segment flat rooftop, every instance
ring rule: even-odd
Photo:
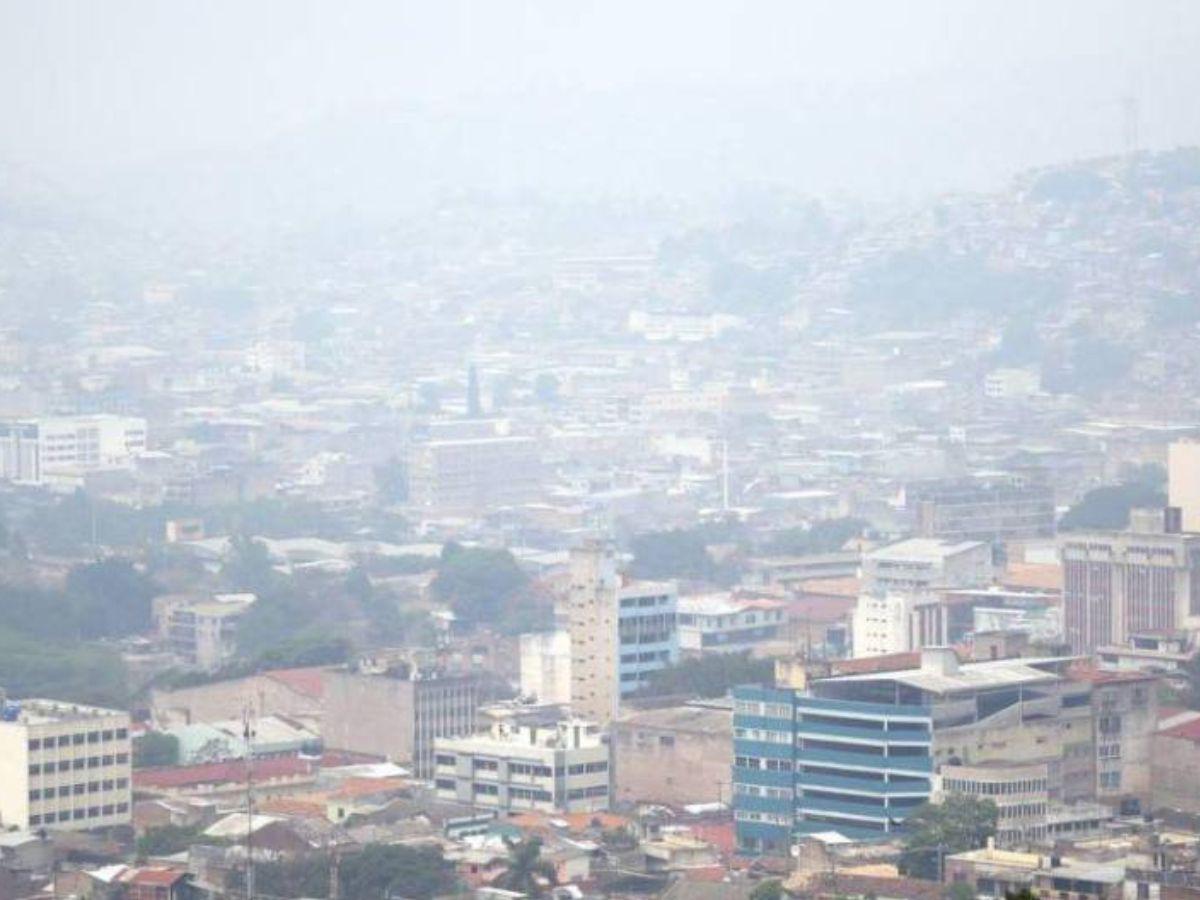
[[[16,701],[8,701],[8,708],[17,708],[19,712],[14,722],[0,721],[0,726],[6,724],[39,725],[62,723],[125,715],[123,711],[46,699],[35,698]]]
[[[1039,659],[1025,659],[1019,658],[959,664],[956,671],[932,667],[917,668],[832,677],[821,681],[841,683],[868,682],[897,682],[935,695],[998,687],[1013,687],[1028,684],[1052,683],[1063,680],[1062,676],[1036,666],[1052,663],[1066,663],[1071,657],[1051,657]]]

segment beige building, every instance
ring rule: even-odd
[[[533,499],[537,494],[542,472],[538,442],[532,437],[498,436],[449,440],[433,440],[414,446],[409,457],[410,503],[421,508],[454,511],[475,511],[497,506],[519,504]]]
[[[176,606],[170,609],[166,619],[167,638],[170,650],[188,665],[207,671],[214,671],[233,659],[236,653],[237,630],[239,621],[255,601],[255,594],[220,594],[207,601]]]
[[[605,727],[617,716],[620,699],[618,613],[617,593],[619,587],[614,546],[608,541],[594,540],[570,551],[570,582],[567,599],[568,624],[571,646],[571,706],[574,714]]]
[[[131,751],[128,714],[124,712],[42,699],[34,699],[7,704],[0,726],[0,828],[79,830],[130,824],[131,820]]]
[[[435,739],[435,790],[439,798],[469,805],[506,811],[535,810],[567,813],[596,812],[608,809],[610,786],[608,746],[601,740],[599,727],[583,720],[566,720],[551,726],[515,726],[498,722],[490,732],[466,737]]]
[[[329,671],[325,680],[325,713],[322,726],[322,737],[327,748],[377,755],[402,765],[410,765],[418,777],[429,777],[433,771],[434,742],[437,738],[467,736],[475,733],[478,713],[478,683],[471,676],[442,676],[434,674],[368,673],[349,671]]]
[[[520,636],[520,689],[522,697],[533,698],[544,704],[569,704],[571,699],[571,640],[569,631],[557,630],[548,632],[527,633]]]
[[[1200,440],[1193,439],[1173,442],[1168,449],[1169,506],[1180,508],[1182,530],[1186,532],[1200,532]]]
[[[612,726],[612,736],[615,797],[621,803],[648,802],[677,807],[695,803],[731,802],[730,786],[733,761],[732,707],[716,702],[695,702],[680,706],[626,712]]]

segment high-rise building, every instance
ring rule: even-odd
[[[931,538],[911,538],[870,551],[863,557],[863,587],[867,593],[885,593],[889,592],[915,594],[927,593],[939,588],[986,586],[990,582],[994,571],[990,545],[980,541],[954,541]]]
[[[1192,439],[1172,443],[1168,449],[1169,506],[1180,509],[1182,530],[1186,532],[1200,532],[1200,440]]]
[[[1164,531],[1162,524],[1164,510],[1155,510],[1153,524],[1148,513],[1135,511],[1131,531],[1071,533],[1060,538],[1059,547],[1063,568],[1064,635],[1074,653],[1093,653],[1098,647],[1124,644],[1133,633],[1162,630],[1194,630],[1200,627],[1200,536]]]
[[[565,630],[554,631],[529,633],[520,635],[520,687],[522,696],[544,704],[569,704],[571,699],[571,634]]]
[[[130,824],[131,820],[131,768],[130,717],[126,712],[42,699],[5,703],[0,718],[0,829],[78,830]]]
[[[679,653],[677,625],[677,589],[673,583],[637,582],[622,584],[616,569],[615,549],[610,541],[592,540],[571,551],[570,582],[567,598],[567,618],[571,644],[571,703],[574,714],[606,726],[617,716],[621,696],[639,690],[653,673],[677,662]]]

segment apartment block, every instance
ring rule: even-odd
[[[613,766],[616,798],[623,803],[658,803],[674,807],[713,802],[730,802],[729,773],[733,763],[732,710],[727,700],[693,701],[684,705],[623,711],[620,719],[612,724]]]
[[[125,712],[42,699],[5,703],[0,718],[0,828],[80,830],[130,824],[131,820],[131,773],[130,716]]]
[[[985,542],[974,540],[944,540],[933,538],[912,538],[870,551],[863,558],[863,588],[866,593],[928,593],[938,588],[986,586],[993,578],[992,548]]]
[[[666,582],[638,581],[625,584],[618,590],[618,665],[619,693],[625,696],[645,686],[653,673],[676,663],[679,657],[679,640],[677,620],[678,599],[676,585]]]
[[[1195,630],[1200,627],[1200,536],[1165,531],[1163,510],[1136,512],[1129,531],[1073,533],[1060,537],[1059,545],[1064,577],[1063,600],[1065,638],[1073,652],[1091,654],[1101,647],[1126,644],[1134,634],[1153,631]]]
[[[564,813],[597,812],[609,808],[609,748],[601,739],[599,726],[583,720],[566,720],[551,726],[496,724],[488,733],[464,737],[434,739],[435,788],[438,798],[502,811],[539,810]]]
[[[520,636],[520,690],[523,697],[535,699],[544,704],[569,704],[571,699],[571,639],[569,631],[557,630],[548,632],[527,633]]]
[[[788,853],[795,836],[833,831],[853,840],[881,840],[899,829],[910,812],[927,801],[932,791],[931,717],[928,710],[918,705],[823,698],[796,690],[744,686],[734,691],[734,729],[733,806],[738,846],[745,852],[771,854]]]
[[[1054,490],[1051,485],[1015,476],[995,476],[987,478],[941,479],[911,483],[905,487],[906,508],[912,512],[917,533],[923,537],[947,540],[973,540],[993,542],[1053,536],[1056,525]]]
[[[1168,489],[1169,505],[1180,510],[1181,520],[1181,529],[1186,532],[1200,533],[1200,440],[1191,439],[1172,443],[1168,449]]]
[[[164,615],[169,649],[186,664],[207,671],[215,671],[235,656],[238,623],[256,599],[254,594],[218,594],[208,601],[174,606]]]

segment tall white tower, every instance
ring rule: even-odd
[[[574,715],[594,721],[605,728],[617,716],[620,700],[618,619],[619,615],[619,585],[614,544],[609,540],[593,539],[570,551],[570,584],[568,596],[568,621],[571,649],[571,707]]]

